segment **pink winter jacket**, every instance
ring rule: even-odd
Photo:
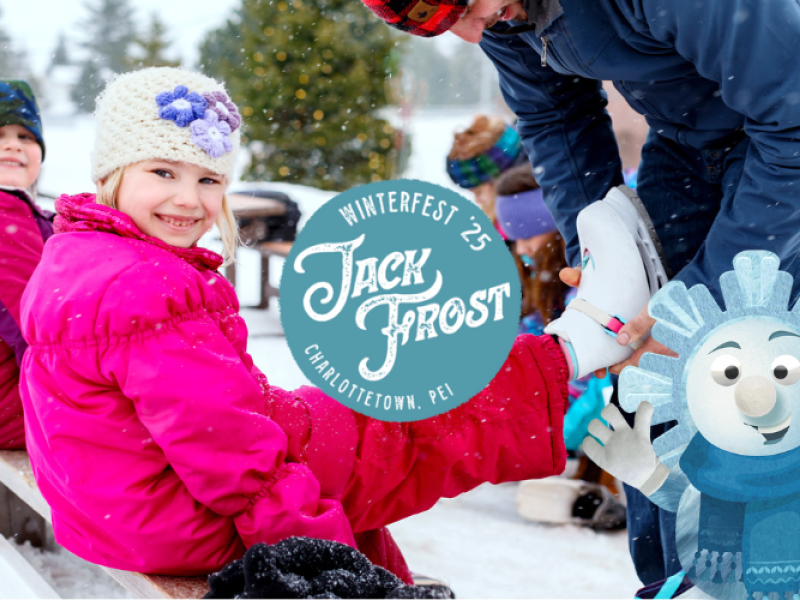
[[[20,304],[24,289],[41,258],[44,242],[53,234],[49,216],[39,209],[25,191],[4,187],[0,192],[0,449],[18,449],[25,448],[23,410],[19,390],[19,368],[26,345],[20,329]]]
[[[567,396],[565,359],[551,338],[520,337],[494,381],[473,400],[441,416],[410,424],[380,422],[357,414],[309,386],[290,392],[269,385],[246,351],[247,333],[232,286],[216,271],[221,257],[204,249],[177,249],[139,232],[127,215],[93,203],[93,195],[59,198],[56,231],[23,297],[23,331],[30,345],[23,362],[22,390],[29,450],[37,482],[50,505],[57,542],[89,561],[120,569],[179,575],[208,573],[241,556],[249,545],[299,535],[340,541],[360,548],[370,559],[409,581],[409,572],[385,525],[430,508],[441,496],[453,497],[482,483],[544,477],[564,470],[562,420]]]

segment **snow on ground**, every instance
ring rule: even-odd
[[[51,587],[58,593],[61,598],[133,598],[132,595],[99,567],[81,559],[59,546],[54,550],[43,551],[37,548],[32,547],[28,541],[17,547],[18,550]]]
[[[528,522],[518,515],[515,508],[516,482],[495,486],[488,484],[454,499],[443,499],[429,511],[390,526],[390,531],[404,553],[411,569],[443,580],[449,584],[459,598],[630,598],[641,585],[636,576],[627,549],[626,532],[600,533],[575,526],[549,526]]]

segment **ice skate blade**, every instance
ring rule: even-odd
[[[636,235],[637,247],[642,257],[650,284],[651,295],[666,284],[672,276],[664,251],[649,215],[641,200],[635,192],[627,186],[622,185],[612,189],[604,200],[610,204],[620,213],[626,209],[623,203],[627,200],[630,206],[635,210],[638,220],[636,227]],[[625,198],[622,198],[614,192],[620,192]]]

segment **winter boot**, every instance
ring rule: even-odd
[[[558,336],[570,369],[571,379],[578,379],[596,370],[625,361],[633,354],[635,347],[618,345],[616,335],[627,320],[635,316],[645,307],[651,296],[668,279],[655,243],[650,237],[647,223],[641,218],[627,191],[615,187],[605,200],[591,204],[580,212],[577,219],[577,228],[582,252],[582,272],[576,298],[570,302],[563,314],[545,328],[545,333]]]
[[[550,479],[524,481],[519,485],[516,502],[518,512],[522,517],[535,522],[553,524],[573,524],[587,526],[600,530],[616,530],[626,528],[626,509],[605,486],[578,480],[569,480],[555,477]]]

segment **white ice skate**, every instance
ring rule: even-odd
[[[606,486],[585,481],[565,479],[560,477],[552,477],[547,479],[521,482],[517,493],[516,504],[518,513],[524,518],[536,522],[556,525],[569,524],[588,526],[602,530],[614,530],[624,528],[626,523],[626,507],[616,499]]]
[[[622,326],[644,308],[651,297],[668,279],[660,254],[657,239],[650,235],[652,227],[644,211],[641,215],[633,201],[639,198],[624,185],[611,190],[603,201],[593,203],[580,212],[577,219],[577,229],[581,245],[582,273],[577,295],[561,316],[546,327],[544,332],[557,336],[563,341],[572,376],[575,380],[597,370],[625,361],[633,354],[635,347],[618,345],[616,337]]]

